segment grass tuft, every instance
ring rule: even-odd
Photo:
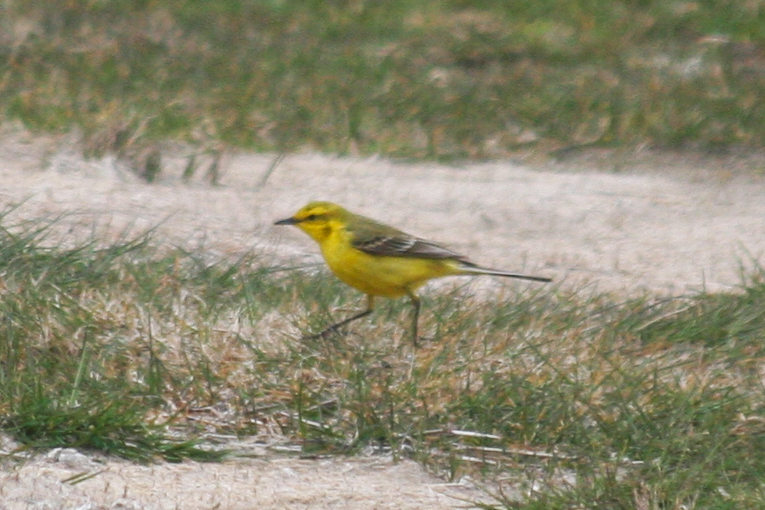
[[[169,438],[165,425],[157,425],[146,422],[146,407],[128,398],[111,395],[110,399],[102,399],[92,402],[63,403],[54,397],[47,396],[41,387],[16,404],[10,416],[4,420],[3,428],[28,447],[39,448],[71,447],[86,450],[92,450],[119,456],[133,461],[146,462],[159,458],[166,461],[177,462],[187,459],[202,461],[221,461],[227,452],[199,449],[197,440],[178,440]]]

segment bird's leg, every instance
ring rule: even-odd
[[[421,301],[419,297],[412,291],[408,291],[408,294],[414,307],[414,310],[412,320],[412,335],[414,347],[417,348],[418,344],[418,324],[419,316],[421,305]]]
[[[303,338],[308,340],[320,338],[326,338],[331,334],[336,333],[341,328],[349,323],[366,316],[372,313],[374,306],[374,296],[368,294],[367,299],[367,309],[357,314],[332,325],[317,334],[307,336]]]

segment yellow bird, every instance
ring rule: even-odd
[[[368,315],[373,311],[375,297],[397,298],[405,295],[409,297],[414,307],[412,333],[415,346],[417,345],[420,300],[415,291],[429,280],[452,275],[491,275],[550,283],[550,278],[526,275],[481,267],[471,262],[465,257],[431,242],[418,238],[376,221],[353,213],[336,204],[328,202],[310,202],[291,217],[275,222],[275,225],[295,225],[316,241],[319,245],[327,265],[340,280],[367,295],[368,303],[366,310],[330,326],[314,337],[324,337],[351,322]]]

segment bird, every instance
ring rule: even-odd
[[[293,216],[276,221],[274,225],[293,225],[311,237],[319,246],[327,266],[341,281],[365,294],[367,298],[366,309],[328,327],[319,333],[306,338],[325,338],[348,324],[372,313],[376,297],[395,298],[408,296],[414,308],[411,329],[414,346],[418,346],[418,325],[421,302],[416,290],[430,280],[453,275],[489,275],[540,282],[551,282],[551,278],[521,274],[479,266],[466,257],[432,242],[412,235],[364,216],[351,212],[339,205],[326,201],[313,201],[298,210]]]

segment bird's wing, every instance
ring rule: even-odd
[[[350,230],[352,246],[361,251],[375,255],[414,258],[437,259],[452,259],[465,260],[462,256],[452,251],[431,242],[410,235],[391,227],[363,218],[363,220],[355,224]]]

